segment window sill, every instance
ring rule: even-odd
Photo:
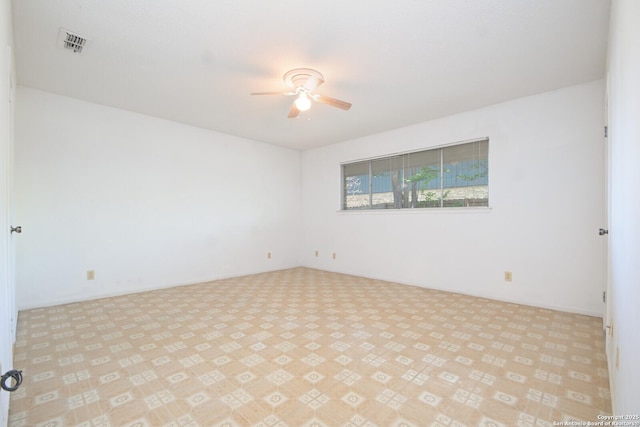
[[[385,215],[391,214],[394,215],[401,214],[399,215],[410,214],[489,214],[492,210],[492,206],[487,207],[453,207],[431,208],[413,208],[391,209],[366,209],[338,210],[337,213],[349,215],[354,214],[362,214]]]

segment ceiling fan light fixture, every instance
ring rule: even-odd
[[[310,109],[311,105],[311,101],[309,98],[306,93],[300,93],[298,97],[295,102],[296,108],[300,111],[306,111]]]
[[[315,93],[315,91],[324,81],[322,74],[315,70],[306,68],[296,68],[284,74],[283,79],[286,85],[293,90],[285,92],[252,92],[251,95],[273,95],[296,96],[288,115],[289,119],[299,117],[300,112],[306,111],[310,109],[312,101],[324,104],[344,110],[349,110],[353,104],[348,102]]]

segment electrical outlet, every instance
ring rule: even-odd
[[[87,270],[87,280],[94,280],[95,278],[95,271],[93,270]]]
[[[271,259],[272,257],[272,256],[271,252],[267,252],[267,259]]]
[[[334,253],[336,252],[332,253],[332,257],[335,261],[336,257],[336,253]]]
[[[507,282],[512,282],[512,272],[508,271],[505,271],[504,276],[504,280]]]
[[[315,250],[315,257],[318,257],[319,255],[319,251],[317,250]]]

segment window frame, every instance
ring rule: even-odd
[[[481,137],[418,149],[399,152],[378,156],[343,162],[340,163],[340,203],[339,212],[365,212],[369,213],[376,212],[436,212],[444,210],[460,210],[464,211],[481,210],[487,210],[492,209],[489,200],[490,176],[489,178],[490,137]],[[441,195],[440,200],[440,206],[407,206],[380,208],[375,208],[373,201],[373,181],[372,168],[375,161],[396,159],[408,155],[425,152],[437,152],[440,159],[439,179],[440,183],[439,190]],[[486,163],[486,184],[487,192],[486,205],[452,206],[445,206],[442,195],[445,189],[443,173],[444,169],[444,150],[447,148],[485,141],[487,145],[486,152],[486,159],[482,158]],[[368,182],[368,188],[369,200],[368,207],[360,208],[347,208],[347,186],[345,182],[345,166],[353,165],[368,162],[369,177]],[[405,166],[403,160],[402,175],[404,180],[404,172]]]

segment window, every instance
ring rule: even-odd
[[[342,164],[342,176],[343,210],[425,208],[488,206],[488,157],[489,139],[478,140],[432,149],[395,155],[369,160]]]

